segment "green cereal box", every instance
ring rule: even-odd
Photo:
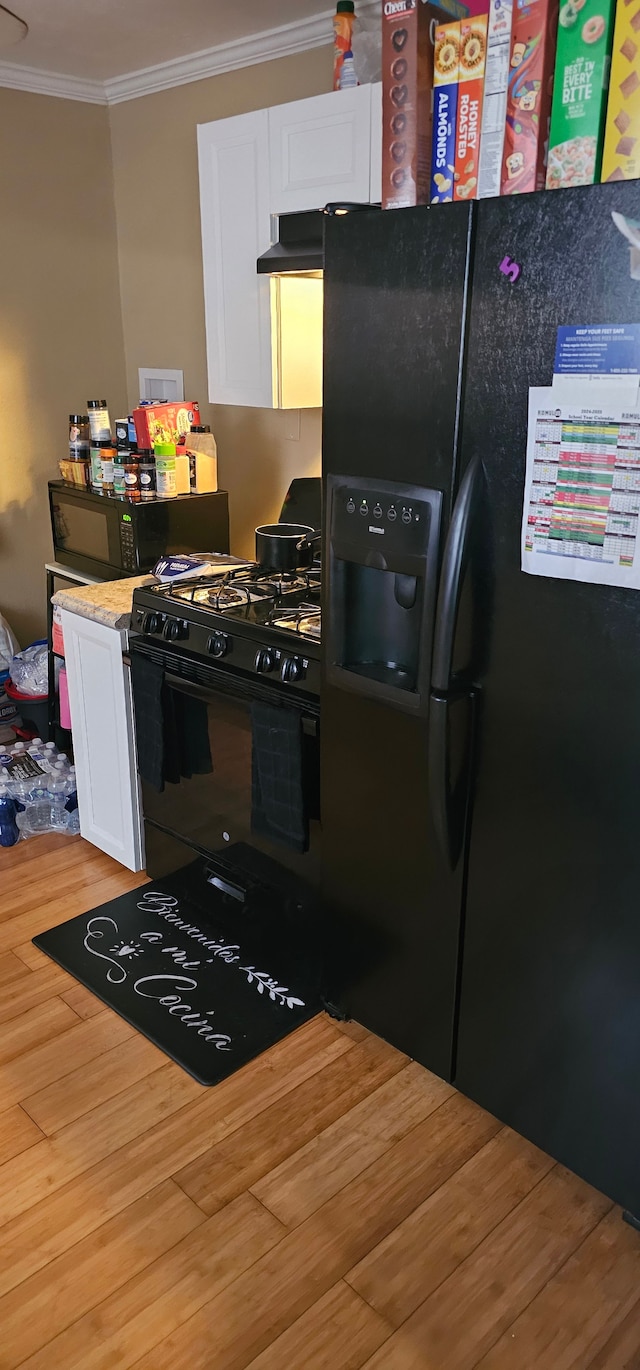
[[[546,186],[550,189],[591,184],[599,180],[615,8],[615,0],[565,0],[560,7]]]

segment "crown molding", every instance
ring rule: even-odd
[[[331,22],[335,9],[328,9],[316,16],[260,32],[241,39],[211,47],[188,55],[112,78],[104,83],[0,61],[0,86],[46,95],[98,104],[117,104],[179,86],[329,44],[331,40]],[[362,13],[381,7],[381,0],[359,0],[358,11]]]
[[[107,104],[115,104],[260,63],[295,54],[320,46],[329,45],[331,41],[331,22],[336,9],[329,9],[316,16],[260,32],[244,38],[199,51],[192,54],[107,80],[105,86]],[[381,0],[361,0],[358,6],[360,13],[380,6]]]
[[[104,82],[81,78],[8,62],[0,62],[0,87],[48,96],[102,105],[108,104]]]

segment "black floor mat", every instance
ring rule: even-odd
[[[198,862],[181,873],[139,888],[33,938],[35,944],[205,1086],[216,1084],[321,1010],[319,962],[313,934],[304,921],[287,914],[278,902],[259,900],[244,906],[226,898],[207,883],[204,863]]]

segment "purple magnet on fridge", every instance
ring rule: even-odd
[[[521,266],[506,254],[499,266],[499,269],[503,275],[507,276],[511,283],[515,283],[519,278],[521,271]]]

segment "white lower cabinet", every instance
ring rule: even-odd
[[[133,704],[129,669],[122,660],[127,644],[127,633],[64,610],[62,617],[76,771],[80,830],[85,839],[133,871],[144,869],[144,845],[142,816],[136,758]]]

